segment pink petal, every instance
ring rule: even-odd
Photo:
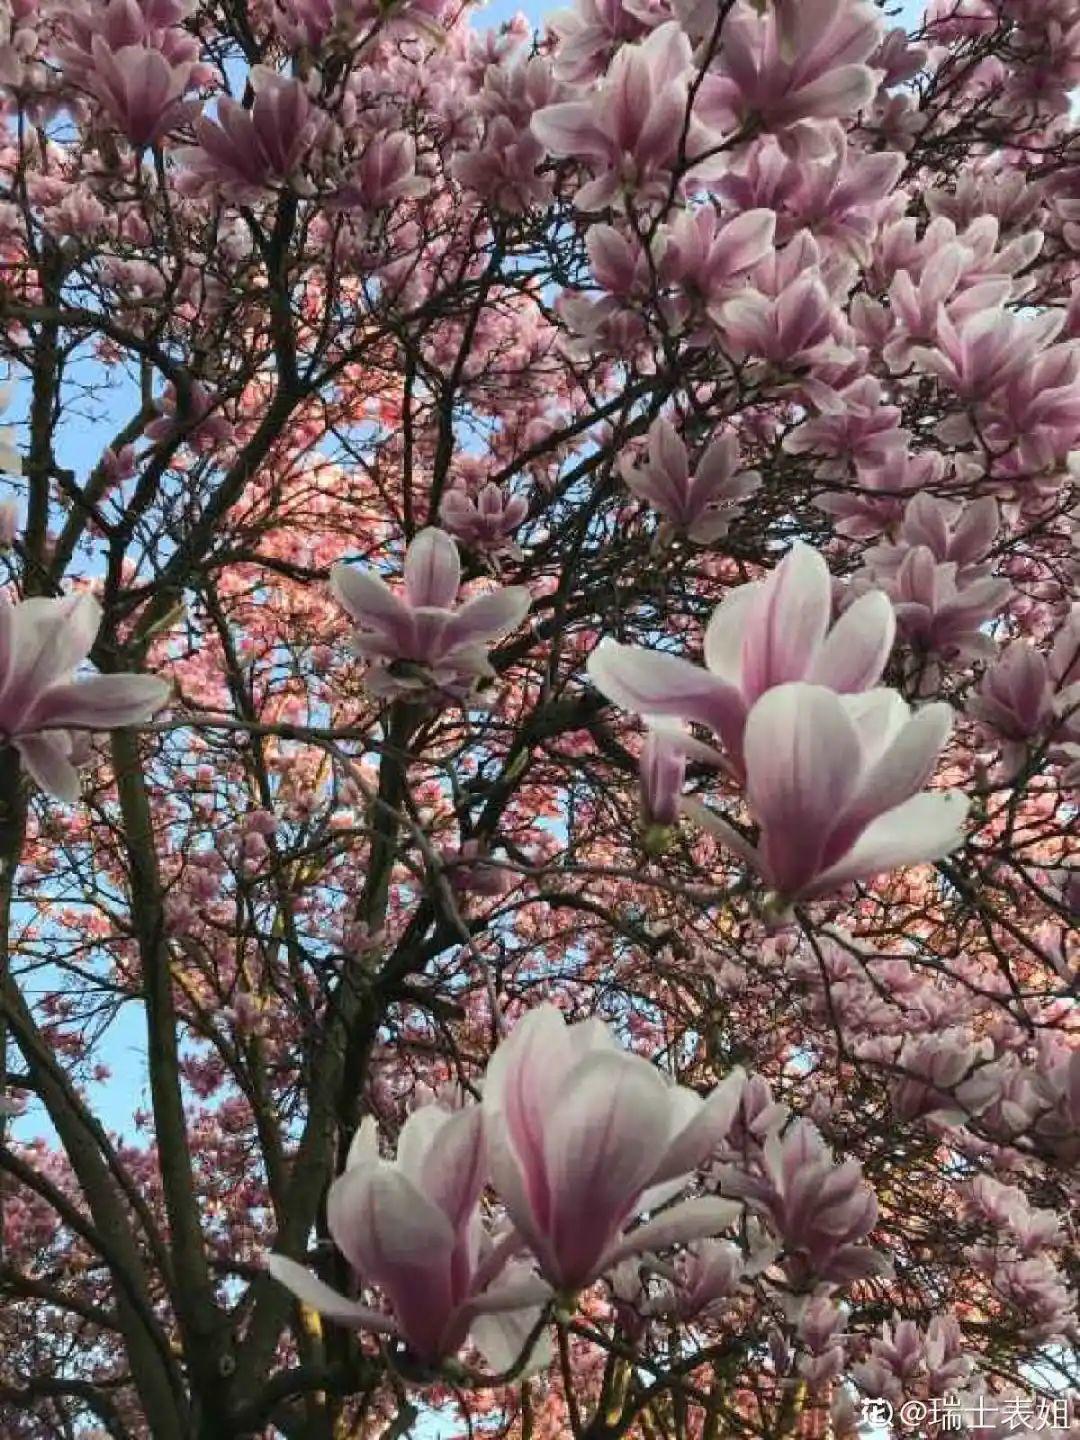
[[[397,1328],[390,1317],[346,1298],[324,1283],[307,1268],[288,1258],[277,1254],[265,1256],[265,1265],[269,1274],[298,1298],[305,1305],[339,1324],[352,1328],[368,1329],[386,1334],[397,1334]]]
[[[698,666],[678,657],[627,646],[605,639],[589,658],[586,668],[594,684],[612,702],[640,715],[673,716],[705,725],[721,736],[728,745],[737,747],[745,712],[742,698],[734,687]]]
[[[765,693],[749,711],[744,741],[748,804],[763,828],[760,845],[773,886],[785,896],[795,896],[816,876],[829,834],[848,805],[858,781],[859,746],[856,734],[836,694],[821,687],[801,683],[776,686]]]
[[[881,677],[894,643],[896,623],[892,603],[883,591],[872,591],[855,601],[832,628],[809,672],[807,679],[841,693],[864,691],[874,686]]]
[[[755,606],[747,621],[743,640],[743,693],[750,702],[771,687],[803,679],[809,671],[828,628],[831,611],[831,586],[826,562],[816,551],[798,541],[758,593]]]
[[[460,562],[456,543],[450,535],[435,527],[428,527],[420,532],[408,547],[404,567],[405,591],[409,604],[413,607],[439,608],[446,609],[454,604],[460,584]]]

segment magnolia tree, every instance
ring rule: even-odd
[[[705,1440],[822,1435],[1065,1432],[1075,1368],[1080,1052],[1077,971],[1080,635],[1075,544],[1080,443],[1080,148],[1069,102],[1080,75],[1080,0],[937,0],[906,29],[873,0],[580,0],[535,34],[524,20],[486,29],[452,0],[5,0],[0,7],[0,349],[9,386],[0,518],[0,1433],[189,1440],[498,1435],[524,1440]]]

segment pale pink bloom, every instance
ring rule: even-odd
[[[316,52],[332,30],[336,17],[335,0],[274,0],[274,12],[277,29],[292,45],[306,47]]]
[[[945,474],[945,460],[939,453],[933,451],[915,454],[906,451],[890,454],[887,461],[873,466],[859,465],[851,488],[817,497],[813,502],[817,508],[832,516],[836,533],[852,539],[866,539],[875,537],[899,524],[903,516],[906,495],[940,483]]]
[[[270,184],[291,179],[317,136],[321,119],[301,81],[257,67],[251,72],[255,97],[249,110],[225,95],[217,101],[214,120],[203,114],[194,122],[198,145],[179,148],[176,156],[185,169],[184,188],[196,193],[220,191],[236,201],[256,200]]]
[[[945,704],[928,705],[914,715],[896,692],[880,689],[846,696],[818,685],[799,682],[770,688],[751,708],[746,724],[743,748],[747,805],[760,830],[755,848],[711,810],[695,801],[684,801],[682,809],[748,862],[783,901],[810,898],[897,868],[942,858],[961,844],[968,800],[958,791],[922,793],[951,730],[951,709]]]
[[[799,1358],[798,1373],[812,1385],[821,1386],[836,1378],[841,1372],[845,1359],[844,1328],[848,1319],[847,1308],[837,1304],[826,1294],[818,1294],[806,1302],[799,1319],[798,1330],[800,1340],[808,1352]]]
[[[891,1101],[896,1114],[906,1121],[931,1117],[940,1124],[961,1125],[993,1103],[1000,1090],[998,1071],[986,1063],[992,1053],[987,1043],[973,1041],[967,1030],[952,1028],[933,1035],[904,1038],[895,1064],[906,1075],[891,1086]]]
[[[1025,1194],[1017,1186],[1003,1184],[990,1176],[980,1175],[971,1183],[970,1192],[974,1206],[984,1220],[997,1230],[1006,1232],[1023,1254],[1031,1254],[1048,1247],[1066,1244],[1061,1218],[1054,1210],[1032,1208]]]
[[[373,571],[336,564],[331,571],[331,590],[360,628],[354,642],[357,652],[371,663],[368,684],[380,695],[431,687],[468,691],[482,677],[494,674],[486,653],[486,647],[518,626],[528,610],[531,596],[523,586],[491,591],[455,608],[462,575],[455,541],[442,530],[430,528],[421,531],[411,543],[405,557],[403,593],[397,594]]]
[[[168,385],[158,405],[160,416],[145,427],[145,437],[155,442],[167,442],[183,434],[185,441],[197,449],[207,450],[230,442],[234,432],[231,424],[218,408],[218,400],[202,383],[195,381],[190,388],[186,415],[181,415],[175,387]]]
[[[879,681],[895,638],[892,606],[882,593],[863,595],[830,627],[833,589],[823,557],[799,542],[767,579],[739,587],[726,597],[711,618],[704,638],[705,669],[677,656],[603,640],[587,661],[591,680],[611,702],[640,715],[672,717],[705,725],[721,738],[734,764],[739,764],[747,715],[754,702],[770,688],[799,679],[843,693],[867,691]]]
[[[637,6],[620,0],[579,0],[572,8],[556,11],[547,22],[559,42],[555,54],[559,75],[566,80],[576,82],[592,80],[606,71],[613,52],[622,44],[643,39],[651,27],[635,14]]]
[[[708,122],[725,131],[755,119],[770,131],[782,130],[800,121],[849,117],[870,103],[877,88],[876,73],[867,65],[881,41],[882,21],[877,8],[863,0],[788,0],[759,7],[741,0],[725,20],[719,63],[702,88],[702,111]]]
[[[821,384],[813,385],[811,395],[821,415],[797,425],[785,438],[783,448],[790,454],[811,453],[829,458],[816,469],[823,478],[844,474],[851,463],[872,467],[887,467],[906,449],[909,434],[899,427],[900,409],[886,404],[880,383],[871,376],[864,376],[838,391]]]
[[[616,55],[604,80],[590,99],[563,102],[537,110],[532,119],[533,132],[552,156],[581,158],[597,176],[578,191],[574,203],[582,210],[600,210],[618,201],[624,192],[640,202],[665,193],[685,125],[691,60],[690,40],[675,22],[658,26],[642,44],[623,46]],[[686,151],[689,161],[705,151],[710,141],[697,124],[691,124]]]
[[[937,377],[961,398],[967,400],[984,400],[1015,377],[1023,368],[1032,364],[1038,351],[1052,340],[1064,323],[1064,312],[1052,310],[1030,319],[999,309],[992,309],[976,313],[955,324],[945,306],[938,309],[935,348],[913,347],[910,357],[918,366]]]
[[[958,584],[963,586],[988,575],[988,568],[983,564],[991,550],[1000,525],[1000,513],[995,499],[987,496],[971,502],[951,502],[924,492],[916,495],[908,502],[894,542],[871,547],[864,554],[865,564],[877,583],[886,584],[896,579],[913,548],[922,547],[928,550],[936,562],[952,562],[956,567]]]
[[[446,867],[449,881],[453,888],[461,894],[491,897],[498,897],[505,893],[512,882],[512,877],[506,869],[490,862],[488,849],[477,839],[467,839],[457,849],[447,848],[442,851],[440,857]]]
[[[705,1101],[692,1091],[670,1083],[648,1062],[619,1048],[605,1025],[596,1019],[568,1027],[557,1008],[547,1004],[530,1011],[499,1046],[488,1067],[483,1096],[493,1183],[516,1229],[536,1259],[542,1274],[562,1293],[581,1289],[628,1256],[721,1233],[733,1221],[737,1207],[710,1197],[688,1200],[661,1211],[629,1233],[623,1233],[634,1218],[677,1194],[725,1136],[738,1102],[744,1074],[736,1069]]]
[[[649,721],[639,763],[639,797],[647,847],[654,842],[662,846],[665,840],[663,831],[678,822],[687,761],[692,759],[701,765],[724,768],[724,757],[717,751],[693,737],[679,721],[652,716]]]
[[[1054,718],[1053,694],[1047,663],[1043,655],[1026,641],[1016,640],[1009,645],[985,672],[978,691],[968,705],[968,713],[981,722],[994,737],[1004,742],[1004,757],[1007,769],[1014,774],[1023,762],[1025,743],[1041,735]]]
[[[629,490],[655,508],[664,519],[662,540],[680,534],[699,544],[711,544],[726,534],[733,520],[741,513],[743,502],[761,486],[759,472],[738,470],[739,450],[737,439],[731,433],[719,436],[705,449],[692,476],[685,445],[669,421],[658,419],[649,429],[647,457],[643,465],[622,464],[621,472]]]
[[[1041,1144],[1068,1165],[1080,1158],[1080,1047],[1069,1050],[1060,1045],[1046,1047],[1033,1078],[1038,1098],[1043,1108],[1036,1126],[1036,1133]]]
[[[844,131],[837,129],[833,135],[830,154],[814,163],[798,166],[799,183],[786,199],[785,210],[797,224],[811,230],[819,240],[830,241],[863,265],[867,264],[884,201],[892,194],[904,165],[903,155],[884,152],[866,154],[850,147]]]
[[[493,483],[487,483],[474,500],[462,489],[450,489],[440,505],[440,518],[445,528],[467,547],[491,555],[507,555],[513,558],[521,558],[521,550],[512,540],[512,534],[528,516],[528,502],[522,497],[508,495]]]
[[[85,83],[104,110],[107,117],[137,149],[157,144],[188,117],[191,107],[182,100],[192,81],[192,65],[185,63],[174,64],[160,51],[141,44],[126,45],[117,50],[111,49],[99,36],[95,36],[92,45],[92,65]]]
[[[71,730],[106,730],[144,723],[169,699],[170,685],[159,678],[142,675],[100,675],[76,680],[73,673],[89,653],[101,624],[101,608],[93,597],[85,594],[63,599],[32,598],[13,605],[0,595],[0,744],[12,744],[33,780],[47,793],[71,803],[78,799],[79,789],[76,765],[80,758]]]
[[[709,314],[719,332],[721,343],[737,358],[761,358],[788,370],[810,366],[822,360],[847,357],[835,339],[837,313],[824,280],[817,271],[807,270],[795,279],[775,297],[749,286],[730,299],[710,308]]]
[[[745,1279],[752,1278],[763,1266],[748,1266],[742,1250],[731,1242],[707,1239],[692,1243],[674,1262],[670,1287],[645,1303],[643,1309],[650,1315],[672,1316],[683,1322],[721,1318]],[[775,1251],[770,1251],[769,1258],[775,1258]]]
[[[984,628],[1012,596],[1012,586],[1007,580],[986,576],[961,585],[956,562],[939,563],[928,546],[919,545],[907,552],[894,579],[887,587],[892,599],[899,633],[917,651],[955,661],[992,656],[995,651],[994,641]]]
[[[0,505],[0,550],[9,549],[13,544],[19,529],[20,512],[17,503],[13,501],[2,501]]]
[[[361,209],[372,211],[384,209],[402,199],[423,197],[430,191],[431,181],[417,172],[415,140],[403,131],[377,134],[368,143],[360,159],[352,169],[344,185],[332,198],[332,207],[340,209]]]
[[[1080,439],[1080,350],[1073,343],[1050,346],[1025,367],[1017,371],[995,392],[987,409],[980,417],[980,427],[989,447],[999,452],[1012,444],[1020,466],[1038,471],[1062,463]]]
[[[865,1182],[858,1162],[850,1159],[838,1167],[816,1128],[804,1120],[797,1120],[782,1138],[778,1132],[768,1136],[762,1149],[758,1174],[736,1166],[723,1166],[719,1175],[722,1193],[744,1200],[764,1218],[769,1228],[783,1243],[790,1279],[800,1286],[810,1279],[839,1283],[881,1274],[889,1268],[886,1261],[863,1243],[877,1222],[878,1211],[875,1195]]]
[[[530,131],[517,128],[505,115],[495,115],[487,124],[482,143],[477,149],[455,153],[451,161],[451,173],[458,182],[481,198],[489,201],[508,214],[521,214],[548,201],[551,195],[551,180],[536,171],[544,156],[543,146]]]
[[[480,1349],[491,1329],[476,1326],[481,1316],[493,1321],[506,1312],[527,1310],[532,1323],[551,1292],[536,1276],[519,1274],[498,1284],[511,1252],[506,1245],[486,1249],[479,1204],[487,1176],[482,1110],[475,1105],[452,1111],[433,1104],[414,1110],[401,1130],[395,1161],[380,1159],[375,1121],[368,1116],[356,1134],[345,1170],[331,1185],[327,1198],[327,1223],[333,1240],[361,1281],[381,1291],[389,1302],[391,1314],[374,1310],[333,1290],[305,1267],[279,1254],[266,1257],[267,1270],[303,1302],[342,1325],[398,1335],[417,1358],[432,1365],[458,1352],[471,1331]],[[500,1348],[496,1366],[505,1358]]]
[[[671,223],[662,229],[657,270],[663,283],[676,287],[675,301],[684,308],[695,303],[704,306],[720,303],[732,293],[737,283],[772,252],[777,217],[770,209],[749,209],[721,223],[716,209],[710,205],[691,211],[681,211]]]

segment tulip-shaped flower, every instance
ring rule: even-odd
[[[1034,647],[1022,640],[1016,640],[1007,647],[984,675],[977,694],[969,704],[967,711],[1003,743],[1003,758],[1009,774],[1015,774],[1023,760],[1025,743],[1039,736],[1054,719],[1053,693],[1047,661]]]
[[[819,685],[793,683],[773,688],[752,707],[746,726],[744,749],[747,806],[761,829],[756,849],[700,802],[684,801],[683,809],[750,864],[785,902],[808,898],[902,866],[939,859],[961,844],[968,801],[959,791],[922,793],[951,728],[951,711],[945,703],[926,706],[914,715],[897,693],[879,688],[864,695],[839,695]]]
[[[658,26],[641,44],[620,47],[601,86],[590,100],[562,102],[539,109],[532,118],[532,130],[551,155],[581,157],[598,176],[579,190],[575,203],[581,210],[600,210],[613,204],[624,190],[640,199],[654,198],[666,188],[668,172],[678,157],[681,136],[686,131],[686,153],[691,158],[706,151],[711,138],[702,134],[702,127],[686,117],[692,56],[690,41],[675,21]]]
[[[475,501],[462,490],[452,489],[446,495],[440,508],[440,517],[446,528],[466,546],[489,555],[507,554],[512,558],[521,558],[521,552],[511,539],[512,533],[528,515],[528,502],[520,496],[508,496],[494,484],[488,483],[480,491]]]
[[[157,144],[187,118],[190,107],[182,99],[191,82],[193,66],[186,63],[174,64],[158,50],[142,45],[128,45],[114,51],[99,37],[95,37],[92,51],[93,65],[87,84],[106,115],[137,149]]]
[[[623,1230],[632,1219],[677,1194],[725,1136],[738,1104],[744,1075],[736,1070],[704,1100],[688,1089],[670,1083],[648,1062],[618,1048],[604,1023],[595,1020],[567,1027],[557,1008],[546,1004],[529,1013],[499,1046],[488,1067],[484,1096],[493,1182],[516,1229],[537,1260],[542,1274],[562,1293],[575,1292],[630,1255],[717,1234],[725,1229],[736,1213],[728,1203],[709,1197],[676,1203],[626,1235]]]
[[[171,689],[166,681],[144,675],[102,675],[76,680],[72,672],[88,656],[101,622],[101,609],[91,595],[60,599],[32,598],[13,605],[0,595],[0,746],[11,744],[34,780],[45,792],[71,803],[79,797],[78,776],[73,760],[73,730],[105,730],[142,723],[166,702]]]
[[[709,121],[726,130],[755,117],[768,129],[778,130],[804,120],[847,117],[869,103],[876,89],[876,74],[866,64],[879,44],[882,29],[879,12],[864,0],[775,0],[769,5],[738,4],[726,20],[717,72],[707,80],[702,93],[703,110]]]
[[[478,1105],[451,1112],[433,1104],[414,1111],[403,1126],[393,1162],[380,1159],[375,1121],[368,1117],[356,1135],[344,1173],[334,1181],[327,1196],[327,1219],[331,1237],[364,1283],[382,1290],[390,1305],[390,1315],[338,1294],[305,1267],[279,1254],[266,1257],[269,1272],[306,1304],[340,1324],[399,1336],[417,1359],[431,1365],[457,1353],[474,1326],[474,1342],[486,1349],[482,1337],[490,1331],[476,1321],[528,1309],[535,1320],[550,1290],[534,1276],[516,1276],[488,1289],[503,1274],[510,1251],[506,1245],[485,1251],[479,1204],[486,1177],[483,1115]]]
[[[936,562],[955,564],[957,582],[962,586],[989,574],[989,567],[983,564],[989,554],[1000,527],[1000,515],[996,501],[990,497],[956,505],[927,493],[919,493],[907,503],[895,543],[884,543],[867,549],[864,558],[866,566],[876,583],[883,585],[895,579],[912,548],[922,546],[929,550]]]
[[[198,146],[184,147],[177,152],[188,176],[187,188],[197,192],[218,190],[237,201],[250,201],[259,197],[269,185],[289,179],[313,143],[319,129],[320,117],[301,82],[257,67],[252,73],[256,96],[249,110],[226,96],[217,101],[215,120],[201,115],[194,125]]]
[[[783,1241],[793,1279],[842,1282],[879,1274],[886,1268],[880,1257],[862,1243],[877,1222],[877,1200],[863,1179],[859,1164],[851,1159],[838,1167],[814,1125],[799,1119],[782,1138],[778,1131],[768,1137],[762,1150],[760,1176],[735,1167],[723,1167],[720,1182],[723,1193],[743,1198],[766,1219],[770,1229]]]
[[[407,550],[404,569],[404,593],[398,596],[377,574],[336,564],[331,573],[331,589],[360,628],[354,644],[358,653],[371,662],[367,684],[376,694],[390,695],[435,687],[455,695],[466,695],[480,678],[493,673],[484,648],[516,627],[529,609],[530,593],[523,587],[511,587],[479,596],[454,609],[460,583],[460,563],[454,540],[442,530],[430,527],[418,534]]]
[[[587,662],[595,686],[614,703],[640,715],[673,717],[707,726],[722,738],[733,764],[740,764],[747,713],[759,696],[774,686],[801,679],[843,693],[866,691],[881,677],[893,642],[894,622],[890,600],[881,592],[864,595],[830,628],[832,601],[828,569],[821,555],[798,543],[767,579],[738,587],[716,609],[705,632],[705,669],[681,658],[604,640]]]
[[[706,449],[691,477],[686,447],[670,423],[659,419],[650,429],[646,463],[638,467],[625,467],[623,473],[627,486],[638,496],[649,503],[664,517],[660,538],[662,542],[675,534],[685,534],[689,540],[707,545],[724,536],[742,507],[741,503],[761,485],[758,471],[738,472],[738,443],[733,435],[720,436]]]
[[[904,639],[922,654],[933,654],[953,661],[992,656],[995,648],[992,638],[985,631],[986,623],[1009,601],[1013,586],[1006,580],[987,575],[963,585],[955,562],[938,563],[928,547],[920,545],[908,551],[890,588],[899,629]]]

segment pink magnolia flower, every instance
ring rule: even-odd
[[[439,515],[446,529],[466,546],[489,555],[508,555],[512,558],[521,558],[521,552],[511,538],[512,532],[519,527],[528,515],[528,502],[522,497],[507,495],[494,484],[487,483],[474,500],[462,489],[452,489],[448,491],[440,507]]]
[[[676,304],[698,303],[703,306],[715,305],[729,297],[746,274],[771,254],[775,237],[776,216],[771,209],[747,209],[720,223],[715,207],[703,206],[692,211],[682,211],[661,231],[657,269],[662,282],[676,287]]]
[[[142,723],[166,703],[171,687],[163,679],[142,675],[101,675],[75,680],[73,672],[89,653],[101,624],[101,607],[90,595],[60,599],[32,598],[13,605],[0,595],[0,745],[12,744],[32,778],[45,792],[69,803],[78,799],[77,748],[70,730],[106,730]]]
[[[669,1082],[648,1062],[618,1048],[603,1022],[593,1020],[568,1027],[556,1007],[544,1004],[526,1015],[499,1046],[488,1067],[483,1096],[493,1182],[516,1229],[537,1260],[542,1274],[561,1292],[577,1291],[630,1255],[717,1234],[733,1220],[737,1208],[712,1198],[686,1200],[665,1210],[624,1236],[625,1227],[634,1217],[678,1193],[724,1137],[738,1104],[743,1076],[737,1069],[705,1099]]]
[[[785,210],[799,225],[811,230],[819,240],[827,240],[863,265],[868,263],[884,202],[893,192],[904,164],[902,155],[886,152],[866,154],[850,146],[844,131],[836,129],[831,140],[831,152],[813,165],[804,164],[796,169],[800,182],[786,199]]]
[[[796,1283],[812,1279],[836,1283],[878,1275],[889,1269],[886,1261],[863,1244],[878,1219],[876,1196],[863,1179],[860,1166],[853,1159],[837,1166],[815,1126],[804,1120],[797,1120],[783,1136],[774,1131],[763,1144],[758,1175],[736,1166],[723,1166],[719,1176],[722,1193],[743,1199],[764,1217],[770,1229],[783,1241],[789,1272]]]
[[[331,571],[331,590],[360,628],[354,642],[357,652],[371,663],[367,684],[378,694],[386,695],[437,686],[455,693],[467,693],[481,677],[493,674],[484,647],[514,629],[526,615],[531,597],[525,587],[512,587],[483,594],[454,609],[461,578],[460,562],[454,541],[444,530],[429,528],[420,532],[409,546],[404,565],[404,594],[398,595],[376,574],[337,563]]]
[[[653,827],[670,827],[677,823],[686,771],[687,752],[681,735],[665,729],[653,728],[647,732],[639,763],[639,788],[643,821],[648,831]]]
[[[783,448],[792,455],[809,453],[829,457],[816,469],[823,478],[845,473],[849,463],[885,468],[906,449],[908,434],[899,427],[900,408],[886,404],[880,383],[871,376],[865,376],[837,391],[820,383],[813,386],[812,397],[821,414],[796,426],[784,440]]]
[[[843,693],[864,691],[875,685],[884,670],[894,639],[894,619],[888,598],[881,593],[862,595],[831,628],[832,588],[825,560],[810,548],[798,542],[767,579],[738,587],[716,609],[705,632],[705,669],[675,656],[603,640],[587,661],[591,680],[610,701],[640,715],[673,717],[705,725],[721,738],[734,765],[740,762],[747,716],[756,699],[772,687],[800,679]]]
[[[759,7],[741,0],[725,21],[718,67],[702,88],[702,110],[709,123],[726,132],[754,118],[768,130],[780,130],[801,121],[848,117],[869,104],[878,86],[875,72],[866,64],[879,45],[883,26],[879,11],[865,0],[786,0]]]
[[[275,0],[274,7],[275,22],[279,32],[294,46],[305,46],[316,52],[332,30],[336,16],[335,0]]]
[[[519,130],[507,116],[495,115],[487,124],[482,143],[474,150],[458,152],[451,161],[451,172],[454,178],[481,198],[489,200],[508,214],[521,214],[548,201],[551,195],[551,181],[536,172],[544,157],[544,148],[530,130]]]
[[[662,194],[668,185],[684,127],[691,70],[691,42],[676,22],[660,25],[640,44],[623,46],[615,56],[603,82],[590,99],[561,102],[538,110],[532,117],[532,130],[551,155],[582,158],[596,173],[596,178],[579,189],[574,204],[586,211],[600,210],[618,200],[624,189],[640,201]],[[691,124],[686,151],[689,161],[706,149],[709,142],[700,125]]]
[[[920,653],[937,655],[953,661],[994,655],[994,641],[985,631],[986,623],[1007,603],[1013,588],[1007,580],[986,576],[962,585],[955,562],[938,563],[929,547],[920,545],[908,551],[893,582],[888,585],[901,635]]]
[[[1054,718],[1053,691],[1046,659],[1032,646],[1021,639],[1010,643],[984,675],[977,694],[969,703],[968,713],[978,720],[997,738],[1004,741],[1004,761],[1009,772],[1014,774],[1023,761],[1025,743],[1041,734]]]
[[[770,688],[752,707],[746,723],[743,752],[746,777],[746,803],[761,831],[755,847],[712,811],[696,801],[684,801],[683,809],[755,869],[784,902],[808,898],[893,869],[941,858],[961,844],[968,800],[958,791],[922,793],[951,729],[951,710],[946,704],[928,705],[914,715],[898,694],[881,688],[864,694],[841,695],[820,685],[797,682]]]
[[[828,360],[848,358],[848,353],[836,343],[837,312],[822,276],[816,270],[806,270],[773,297],[749,286],[730,299],[710,308],[710,317],[718,329],[722,343],[738,359],[747,357],[767,360],[779,367],[794,370]]]
[[[404,131],[377,134],[370,140],[344,185],[334,196],[331,203],[334,208],[374,211],[384,209],[401,199],[422,197],[430,191],[431,181],[416,172],[416,142]]]
[[[924,546],[938,563],[951,562],[955,565],[958,584],[964,586],[989,574],[989,569],[982,563],[990,553],[1000,525],[1000,514],[996,501],[989,496],[970,502],[950,502],[926,493],[918,493],[908,503],[894,541],[869,548],[864,556],[867,568],[877,583],[885,585],[895,580],[913,548]]]
[[[913,347],[910,358],[923,369],[936,376],[963,400],[984,400],[1034,362],[1037,352],[1054,338],[1064,323],[1064,312],[1052,310],[1032,318],[1026,318],[998,308],[981,311],[955,323],[943,305],[938,311],[935,348]]]
[[[888,461],[880,464],[858,466],[852,487],[815,498],[814,503],[817,508],[832,516],[837,534],[854,539],[872,538],[899,524],[903,517],[904,496],[940,482],[945,472],[945,459],[934,451],[915,454],[904,451],[890,454]]]
[[[197,145],[181,147],[176,154],[185,171],[184,188],[195,193],[220,191],[238,202],[257,199],[269,185],[290,179],[313,144],[321,125],[320,113],[314,108],[304,85],[294,78],[276,74],[263,67],[256,67],[250,72],[255,95],[249,110],[226,95],[218,99],[214,119],[202,114],[195,122]]]
[[[726,534],[733,519],[741,512],[742,502],[761,486],[761,477],[757,471],[738,471],[739,447],[734,434],[721,435],[707,447],[691,477],[686,447],[669,421],[660,418],[649,429],[647,462],[640,466],[622,465],[623,478],[632,492],[652,505],[664,518],[660,536],[662,542],[679,533],[700,544],[710,544]]]
[[[486,1180],[483,1114],[476,1104],[453,1112],[433,1103],[414,1110],[401,1130],[395,1161],[380,1159],[375,1121],[368,1116],[356,1134],[345,1170],[331,1185],[327,1198],[327,1222],[333,1240],[363,1282],[379,1289],[389,1299],[390,1315],[335,1292],[303,1265],[275,1253],[266,1258],[267,1270],[303,1302],[342,1325],[398,1335],[418,1359],[432,1365],[458,1352],[472,1329],[474,1343],[486,1350],[485,1338],[496,1339],[495,1368],[502,1365],[506,1351],[499,1343],[499,1318],[508,1312],[528,1310],[531,1326],[551,1292],[536,1276],[517,1273],[498,1284],[511,1252],[507,1245],[486,1249],[479,1204]]]
[[[93,64],[86,81],[87,86],[102,106],[107,116],[138,150],[158,143],[188,117],[191,108],[182,99],[192,81],[192,66],[186,62],[174,63],[158,50],[141,44],[126,45],[116,50],[111,49],[100,36],[95,36],[92,45]]]
[[[20,513],[17,503],[13,501],[2,501],[0,505],[0,550],[8,549],[13,545],[19,529]]]

